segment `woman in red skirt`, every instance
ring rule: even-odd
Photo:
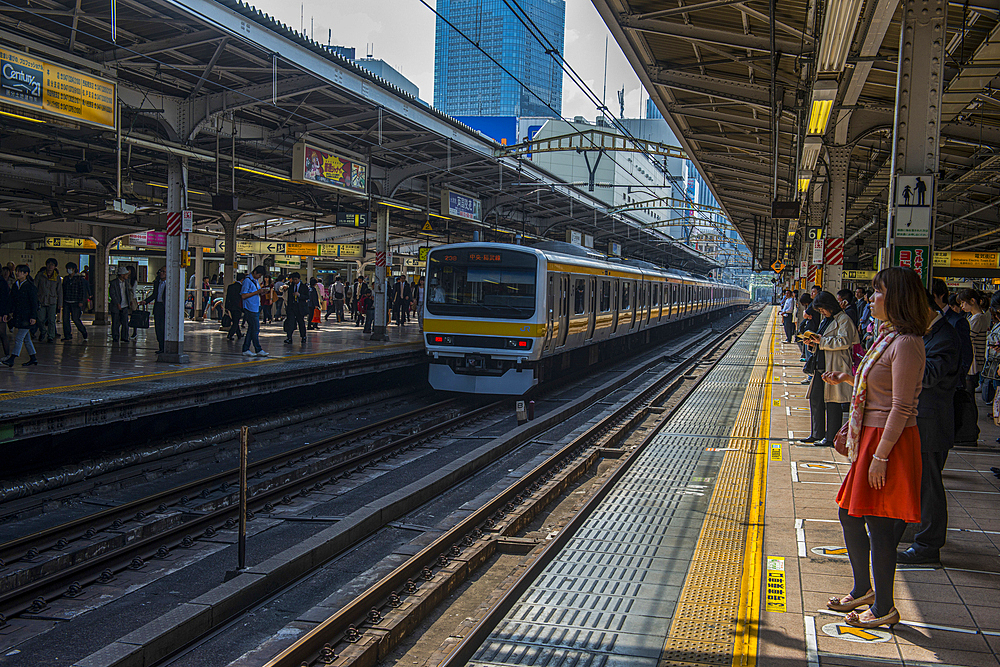
[[[846,382],[854,384],[849,420],[837,437],[836,448],[850,458],[852,465],[838,493],[839,515],[853,571],[854,587],[849,594],[829,599],[828,608],[847,612],[846,623],[858,627],[892,626],[900,620],[892,598],[896,561],[896,521],[920,522],[921,446],[916,421],[918,398],[921,390],[925,361],[923,336],[930,321],[926,293],[917,273],[909,269],[894,267],[880,271],[874,278],[873,316],[883,323],[875,340],[853,376],[843,372],[827,372],[822,379],[831,384]],[[857,609],[865,605],[870,608],[859,613]]]

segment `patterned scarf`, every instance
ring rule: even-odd
[[[847,443],[849,460],[853,462],[857,459],[857,454],[867,396],[867,377],[871,369],[889,346],[900,334],[887,322],[880,327],[878,336],[860,363],[855,380],[851,403]]]

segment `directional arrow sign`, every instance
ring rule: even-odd
[[[862,643],[878,643],[888,641],[892,636],[890,633],[880,629],[871,629],[859,628],[839,623],[830,623],[822,627],[823,632],[829,636],[853,642]]]

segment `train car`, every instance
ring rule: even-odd
[[[489,243],[466,243],[436,247],[428,255],[424,312],[424,343],[430,359],[429,382],[435,389],[476,394],[522,395],[554,372],[579,364],[589,364],[649,341],[672,323],[704,321],[712,315],[747,307],[750,293],[739,287],[658,268],[645,262],[612,261],[584,248],[551,241],[539,247]]]

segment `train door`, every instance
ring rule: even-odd
[[[559,314],[560,322],[558,329],[558,341],[557,346],[561,347],[565,345],[569,329],[570,301],[569,276],[565,274],[560,276],[560,310]]]
[[[612,334],[617,333],[619,314],[619,288],[621,281],[616,279],[612,281],[612,310],[613,314],[612,327]]]
[[[555,275],[549,274],[548,278],[546,308],[546,328],[545,347],[549,348],[553,339],[555,323],[554,309],[556,306],[556,298],[555,291],[556,287],[555,280]]]
[[[589,296],[588,302],[589,304],[587,340],[592,339],[594,335],[596,322],[597,304],[597,278],[591,277],[588,282]]]

